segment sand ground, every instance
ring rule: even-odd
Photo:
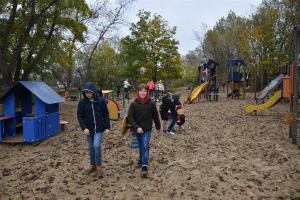
[[[288,126],[284,122],[284,117],[289,111],[289,104],[282,101],[272,108],[258,112],[253,116],[245,112],[246,107],[255,103],[253,99],[253,94],[247,94],[245,99],[241,98],[227,99],[224,93],[220,93],[219,101],[209,102],[205,99],[196,100],[192,105],[183,105],[186,117],[185,130],[176,130],[174,135],[166,135],[152,131],[150,153],[149,174],[146,178],[142,177],[140,168],[135,168],[135,164],[138,159],[138,149],[129,147],[132,138],[129,130],[125,135],[121,135],[121,123],[128,110],[128,104],[123,108],[123,104],[119,104],[124,113],[118,121],[111,121],[111,134],[103,138],[102,153],[104,177],[99,179],[93,175],[83,175],[84,170],[89,167],[89,157],[87,143],[82,131],[77,124],[76,111],[78,102],[68,100],[60,105],[61,119],[68,121],[65,131],[46,139],[40,144],[36,146],[29,144],[0,144],[0,169],[2,173],[0,180],[0,199],[128,199],[231,199],[292,199],[300,196],[300,150],[297,145],[291,144],[291,140],[288,136]],[[186,91],[182,91],[181,103],[185,101]],[[157,102],[157,107],[162,103]]]

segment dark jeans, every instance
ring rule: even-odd
[[[135,132],[137,139],[138,143],[139,153],[140,160],[142,161],[142,166],[147,166],[149,161],[149,147],[151,135],[151,131],[147,132],[140,134],[136,132]]]
[[[153,95],[153,89],[150,89],[149,92],[150,97],[154,96]]]
[[[91,162],[96,164],[101,163],[101,145],[103,134],[103,132],[98,132],[100,133],[91,134],[86,136],[86,137],[88,144],[89,149],[90,161]]]
[[[159,99],[159,94],[160,90],[155,90],[155,95],[154,99],[157,100],[155,99]]]

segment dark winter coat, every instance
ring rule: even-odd
[[[174,103],[174,105],[172,105],[170,109],[172,114],[178,113],[176,111],[176,107],[175,109],[176,105],[181,105],[181,102],[180,102],[178,97],[174,95],[173,94],[172,99],[174,100],[173,104]]]
[[[94,83],[90,82],[87,82],[84,86],[82,92],[84,98],[79,101],[78,105],[77,116],[80,126],[83,131],[87,128],[90,132],[90,134],[99,133],[97,132],[102,132],[106,129],[110,129],[110,123],[109,114],[105,100],[101,97],[97,95],[96,87],[95,87]],[[91,101],[86,97],[85,93],[86,91],[90,91],[94,93],[94,99],[95,100]]]
[[[173,102],[165,96],[163,96],[162,100],[162,104],[160,106],[160,112],[163,113],[167,113],[171,106],[175,107],[175,103]]]
[[[117,91],[121,91],[121,85],[119,84],[117,84]]]
[[[133,127],[134,131],[138,131],[137,130],[140,126],[143,130],[145,132],[151,131],[152,129],[153,119],[157,130],[160,130],[161,126],[160,125],[160,121],[157,109],[155,104],[149,97],[146,102],[143,104],[140,100],[136,99],[132,102],[129,108],[128,113],[128,120],[129,124]]]

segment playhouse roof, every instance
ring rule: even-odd
[[[62,97],[46,84],[44,82],[26,81],[19,81],[13,85],[7,92],[0,97],[0,104],[4,103],[4,99],[8,96],[14,91],[16,97],[22,98],[26,93],[28,89],[31,92],[36,96],[42,101],[47,104],[53,104],[65,102],[65,99]]]
[[[229,60],[228,65],[227,63],[227,67],[232,66],[238,66],[239,64],[245,66],[246,66],[245,61],[243,59],[237,58],[239,59],[233,60],[234,59]]]

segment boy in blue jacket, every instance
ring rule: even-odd
[[[102,161],[101,158],[101,145],[103,133],[104,131],[107,136],[110,130],[110,123],[109,114],[105,100],[101,97],[97,95],[97,91],[95,86],[93,82],[87,82],[84,86],[82,92],[84,98],[79,101],[78,105],[77,116],[79,123],[84,135],[86,135],[87,140],[89,149],[90,161],[90,166],[88,170],[84,173],[88,175],[94,171],[95,171],[99,177],[104,175],[101,166]]]
[[[174,95],[172,96],[173,102],[172,107],[171,105],[170,109],[172,116],[173,119],[171,124],[168,128],[168,129],[167,133],[173,135],[175,134],[171,131],[173,127],[175,124],[177,115],[176,106],[181,105],[181,103],[179,99],[180,99],[181,95],[181,93],[177,91],[176,91]],[[184,127],[180,126],[181,129],[184,129],[182,128]]]

